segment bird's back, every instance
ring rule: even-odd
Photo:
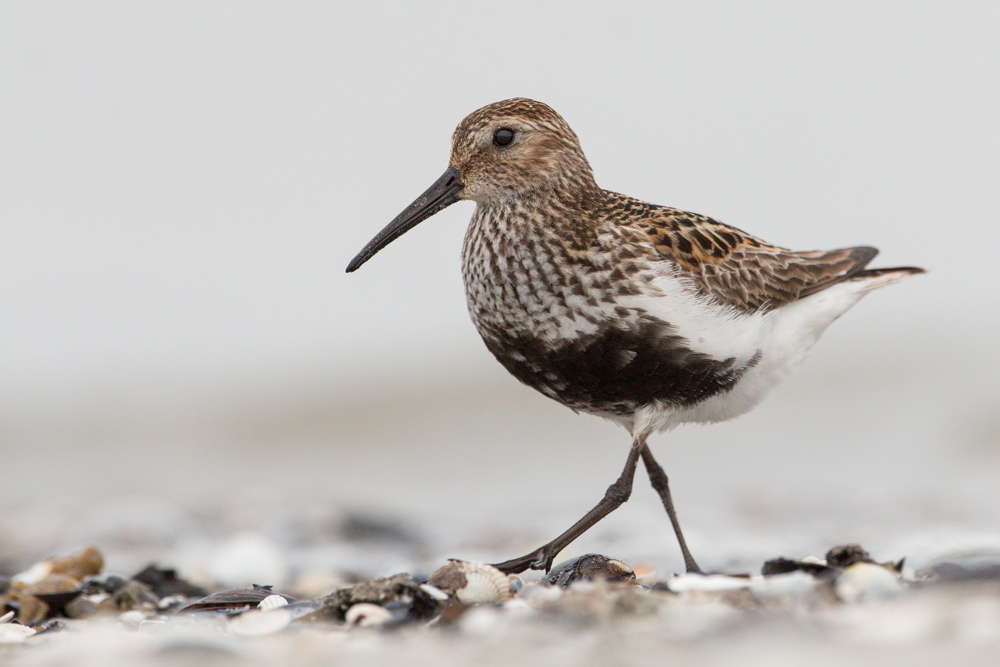
[[[598,195],[570,202],[540,197],[477,207],[463,245],[463,272],[470,315],[490,351],[519,380],[574,409],[627,420],[644,406],[659,405],[679,414],[723,396],[765,359],[767,339],[775,318],[771,313],[841,282],[864,279],[864,267],[878,251],[862,246],[831,251],[795,252],[766,243],[742,231],[701,215],[654,205],[602,189]]]

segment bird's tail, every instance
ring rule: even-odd
[[[858,291],[863,294],[885,286],[893,284],[918,274],[926,273],[925,269],[917,267],[894,267],[890,268],[865,269],[852,276],[844,282],[855,283],[859,289]]]

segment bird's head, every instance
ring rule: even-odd
[[[563,118],[546,104],[525,98],[515,98],[488,105],[472,113],[460,122],[452,137],[452,149],[448,168],[438,180],[380,232],[349,264],[347,271],[352,272],[394,240],[427,218],[459,200],[471,200],[484,206],[548,191],[597,187],[576,135]]]

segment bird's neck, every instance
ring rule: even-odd
[[[541,239],[555,240],[572,248],[582,248],[590,246],[596,236],[599,217],[598,212],[604,199],[604,193],[592,180],[588,183],[573,183],[571,188],[561,184],[518,192],[508,197],[479,203],[471,225],[490,230],[494,234],[499,234],[515,244]]]

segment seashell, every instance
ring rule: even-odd
[[[420,585],[420,589],[436,600],[443,602],[447,601],[449,598],[449,594],[436,587],[426,583]]]
[[[10,611],[0,616],[0,624],[5,624],[10,622],[14,617],[15,613],[14,611]]]
[[[52,575],[64,575],[72,578],[79,582],[88,576],[99,574],[103,567],[104,559],[100,552],[95,547],[88,547],[81,552],[64,557],[55,557],[35,564],[27,570],[13,577],[12,582],[27,585],[35,584]]]
[[[152,612],[158,608],[159,599],[154,595],[146,585],[139,582],[130,580],[115,592],[98,602],[98,609],[106,612],[127,611],[134,609],[140,609]]]
[[[147,619],[147,615],[140,611],[136,610],[130,610],[122,613],[118,616],[118,620],[123,624],[132,627],[138,627],[141,623]]]
[[[272,594],[263,599],[257,606],[257,608],[263,611],[267,611],[277,609],[288,605],[289,601],[281,595],[276,594]]]
[[[877,564],[865,562],[858,562],[845,569],[835,583],[835,590],[839,598],[844,602],[853,603],[867,600],[880,599],[895,596],[903,590],[903,586],[897,574],[883,566]]]
[[[37,632],[31,628],[20,624],[10,623],[5,623],[0,626],[0,644],[8,644],[24,642],[29,637]]]
[[[345,615],[345,620],[348,626],[353,627],[372,627],[384,625],[392,621],[394,617],[390,611],[377,605],[369,603],[359,603],[351,606],[347,611]]]
[[[68,605],[79,598],[81,592],[78,588],[73,590],[47,593],[35,592],[34,596],[46,604],[48,608],[47,617],[60,616],[69,616],[67,609]]]
[[[161,612],[176,612],[188,604],[188,597],[181,595],[170,595],[159,600],[157,604],[157,610]]]
[[[605,580],[611,583],[634,584],[636,577],[632,569],[622,561],[597,554],[587,554],[562,562],[554,567],[546,579],[546,583],[564,588],[577,581]]]
[[[431,589],[413,580],[408,574],[401,573],[388,577],[379,578],[340,589],[322,598],[323,608],[311,616],[315,620],[329,620],[344,621],[349,608],[360,603],[370,603],[395,611],[394,616],[402,620],[407,619],[424,621],[429,620],[438,614],[442,605],[439,592],[431,593]]]
[[[515,591],[511,581],[505,574],[491,565],[469,561],[451,560],[448,564],[440,568],[432,574],[427,583],[452,596],[461,603],[469,605],[476,604],[502,603],[513,598]]]
[[[284,629],[291,623],[292,617],[286,610],[279,608],[267,611],[251,610],[237,616],[230,621],[228,626],[229,632],[241,636],[262,636],[277,633]]]
[[[187,605],[179,611],[184,612],[207,611],[220,611],[236,613],[258,605],[266,598],[272,595],[278,595],[293,603],[295,599],[289,596],[273,593],[270,586],[255,586],[251,589],[240,588],[226,590],[206,596]]]

